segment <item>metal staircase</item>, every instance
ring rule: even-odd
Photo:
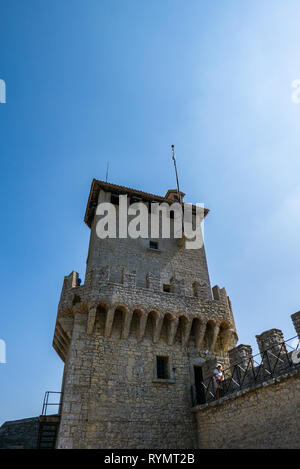
[[[57,436],[60,422],[60,418],[62,399],[62,393],[56,392],[46,391],[44,399],[42,413],[39,417],[39,429],[37,447],[39,449],[55,449]],[[58,412],[54,414],[48,415],[47,414],[50,406],[54,406]],[[59,402],[52,402],[51,397],[52,399],[53,395],[59,395]]]

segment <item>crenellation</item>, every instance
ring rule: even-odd
[[[248,345],[241,344],[229,350],[229,356],[230,366],[232,367],[237,364],[238,364],[245,369],[247,368],[249,360],[252,356],[252,346]]]
[[[291,315],[291,316],[296,333],[300,341],[300,311],[299,311],[295,313]]]
[[[129,287],[137,285],[136,284],[136,273],[135,271],[129,272],[125,270],[127,269],[123,269],[123,275],[122,282],[125,286]]]
[[[284,342],[284,337],[282,331],[278,329],[274,328],[269,330],[268,330],[259,335],[256,335],[257,342],[261,355],[263,355],[266,350],[273,350],[274,352],[281,351],[281,353],[286,353],[286,348]]]

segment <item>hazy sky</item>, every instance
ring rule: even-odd
[[[274,327],[282,329],[286,339],[296,335],[289,316],[300,309],[300,210],[300,105],[292,101],[292,82],[300,77],[300,0],[229,0],[225,1],[175,0],[0,0],[0,78],[7,83],[7,103],[0,106],[1,204],[1,308],[0,337],[7,343],[7,364],[0,364],[0,421],[40,415],[44,391],[61,389],[62,362],[51,347],[62,278],[74,269],[84,276],[90,229],[82,221],[92,178],[105,179],[106,163],[110,164],[109,181],[162,195],[176,185],[169,146],[175,144],[181,187],[188,201],[205,204],[210,210],[205,226],[205,242],[212,285],[225,286],[232,301],[240,342],[255,345],[255,335]]]

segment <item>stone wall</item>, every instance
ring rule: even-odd
[[[97,271],[102,268],[109,269],[110,276],[117,279],[123,268],[136,272],[138,283],[146,285],[146,278],[148,274],[154,274],[159,273],[160,277],[160,288],[164,284],[169,284],[173,276],[178,277],[183,283],[183,289],[188,294],[193,296],[193,282],[197,281],[206,283],[206,296],[208,300],[211,297],[210,282],[204,244],[201,249],[183,249],[178,247],[178,239],[150,238],[150,215],[149,213],[149,238],[143,238],[131,239],[130,237],[122,238],[113,238],[101,239],[97,236],[96,229],[100,216],[96,214],[91,225],[91,233],[88,254],[86,276],[88,277],[91,272]],[[98,203],[111,202],[111,193],[100,190]],[[158,241],[158,250],[149,249],[149,239]],[[115,205],[117,216],[116,232],[119,233],[119,207]],[[170,220],[172,226],[175,220]],[[128,224],[130,219],[129,215]]]
[[[1,426],[0,431],[0,449],[36,449],[37,447],[38,433],[39,429],[38,416],[33,418],[28,418],[14,421],[10,421],[6,422]]]
[[[154,344],[147,330],[143,342],[137,343],[136,334],[137,318],[133,318],[132,331],[126,341],[120,338],[120,318],[116,318],[112,330],[111,337],[104,337],[101,332],[103,325],[100,320],[96,323],[93,334],[86,334],[87,317],[78,313],[75,318],[72,340],[65,370],[65,380],[61,422],[58,440],[58,448],[194,448],[196,444],[196,420],[191,411],[191,385],[193,381],[193,364],[198,365],[203,362],[194,348],[183,348],[179,342],[170,346],[162,340]],[[170,379],[162,380],[156,379],[155,366],[156,355],[169,356]]]
[[[198,435],[198,448],[238,449],[255,448],[300,448],[300,371],[295,370],[286,375],[265,382],[257,387],[226,397],[207,405],[197,407],[193,410],[197,417]]]

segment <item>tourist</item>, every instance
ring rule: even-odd
[[[219,362],[216,366],[216,367],[213,372],[213,377],[214,383],[216,390],[216,395],[217,399],[220,399],[221,395],[221,384],[223,380],[224,382],[224,375],[222,370],[222,366]]]

